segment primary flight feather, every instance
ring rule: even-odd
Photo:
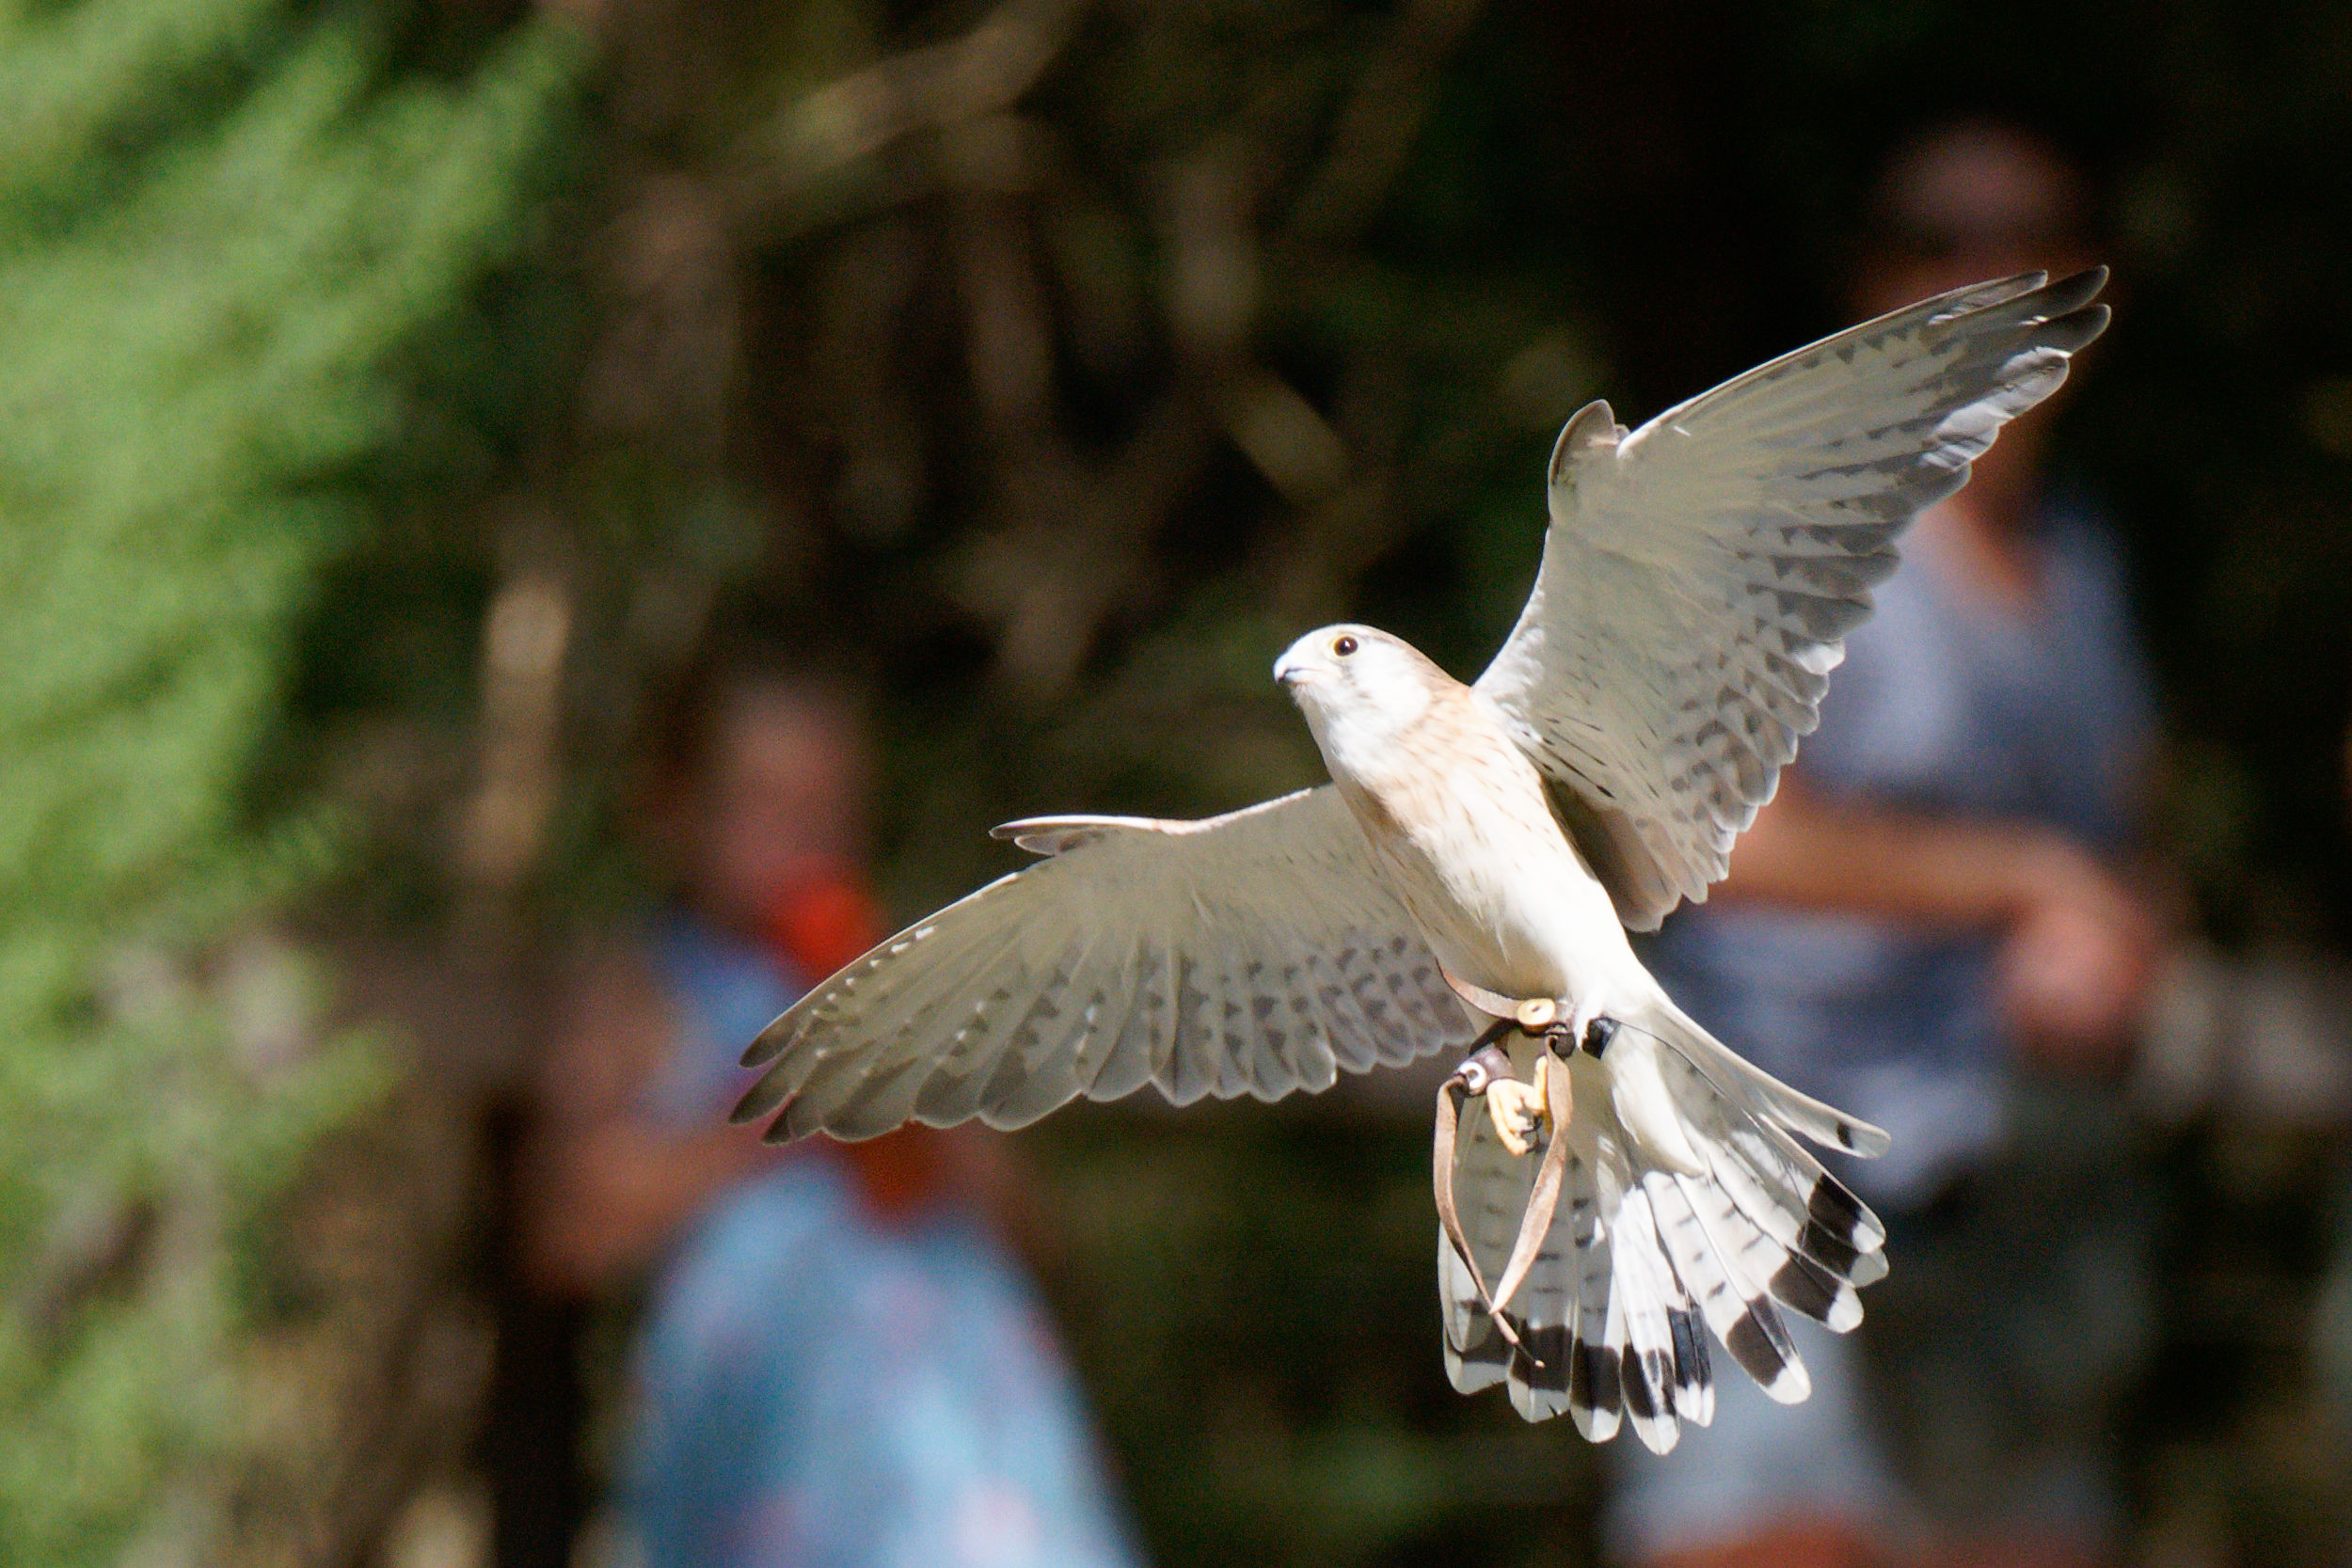
[[[1627,434],[1600,402],[1570,419],[1550,456],[1543,565],[1516,628],[1485,673],[1466,687],[1402,641],[1366,626],[1329,626],[1298,639],[1274,667],[1311,729],[1333,783],[1208,820],[1041,817],[996,830],[1044,858],[904,930],[816,988],[764,1032],[743,1060],[768,1069],[735,1112],[738,1121],[775,1117],[769,1135],[872,1136],[908,1121],[1023,1126],[1074,1098],[1116,1099],[1152,1083],[1172,1101],[1321,1090],[1349,1072],[1476,1045],[1440,1101],[1438,1271],[1448,1370],[1465,1392],[1502,1382],[1529,1420],[1567,1413],[1596,1441],[1626,1422],[1660,1451],[1713,1410],[1710,1338],[1780,1401],[1808,1391],[1781,1308],[1849,1330],[1862,1315],[1855,1290],[1884,1275],[1883,1227],[1799,1141],[1876,1154],[1886,1136],[1753,1069],[1683,1014],[1637,960],[1625,937],[1705,894],[1817,717],[1827,681],[1913,515],[1958,488],[2005,421],[2048,396],[2107,322],[2102,268],[2055,282],[2030,273],[1928,299],[1751,371]]]

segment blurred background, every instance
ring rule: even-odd
[[[0,1562],[604,1567],[644,1560],[619,1519],[649,1240],[580,1259],[545,1238],[578,1040],[604,944],[679,892],[664,781],[708,762],[680,721],[731,657],[820,673],[824,709],[855,715],[856,879],[796,953],[916,914],[1020,863],[986,828],[1045,811],[1220,811],[1321,777],[1310,739],[1266,670],[1299,629],[1345,615],[1391,627],[1468,675],[1515,617],[1540,547],[1539,468],[1565,415],[1603,394],[1629,423],[1851,319],[1846,277],[1889,148],[1940,119],[1996,115],[2062,146],[2088,174],[2118,315],[2052,430],[2054,462],[2101,496],[2122,537],[2162,729],[2149,840],[2181,889],[2185,956],[2112,1081],[2156,1260],[2115,1424],[2125,1560],[2182,1568],[2341,1562],[2352,1549],[2351,1047],[2345,735],[2352,671],[2352,8],[2312,1],[1919,0],[1638,8],[1479,0],[1077,0],[761,6],[717,0],[19,0],[0,25]],[[1136,1558],[1166,1565],[1597,1562],[1603,1466],[1572,1431],[1447,1388],[1433,1308],[1425,1099],[1076,1108],[1010,1140],[1003,1226],[1083,1391]]]

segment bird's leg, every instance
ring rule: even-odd
[[[1572,1114],[1568,1063],[1556,1055],[1556,1042],[1547,1041],[1547,1050],[1537,1059],[1535,1082],[1545,1094],[1544,1107],[1551,1124],[1551,1136],[1536,1173],[1511,1255],[1493,1294],[1490,1314],[1500,1320],[1520,1283],[1527,1277],[1550,1232],[1565,1172],[1569,1141],[1566,1132]]]
[[[1568,1154],[1565,1131],[1574,1113],[1567,1054],[1575,1049],[1555,1004],[1540,999],[1521,1004],[1486,1031],[1438,1090],[1433,1158],[1436,1203],[1445,1236],[1469,1275],[1482,1307],[1508,1344],[1525,1351],[1505,1309],[1533,1265],[1552,1225]],[[1528,1205],[1498,1290],[1490,1292],[1461,1225],[1452,1184],[1459,1110],[1472,1095],[1485,1095],[1497,1136],[1518,1156],[1530,1151],[1526,1134],[1549,1122],[1549,1140],[1530,1192]],[[1530,1085],[1515,1079],[1502,1039],[1515,1031],[1543,1042]],[[1528,1352],[1537,1368],[1545,1363]]]
[[[1556,1069],[1563,1075],[1558,1088],[1565,1100],[1567,1087],[1565,1063],[1554,1064],[1552,1051],[1538,1056],[1530,1083],[1506,1076],[1492,1081],[1486,1089],[1490,1122],[1506,1149],[1516,1157],[1525,1157],[1533,1148],[1533,1133],[1549,1119],[1552,1096],[1551,1076]],[[1504,1025],[1537,1039],[1549,1039],[1561,1024],[1558,1005],[1549,999],[1538,998],[1518,1003]]]
[[[1572,1083],[1565,1052],[1555,1039],[1547,1041],[1552,1047],[1537,1058],[1529,1083],[1508,1078],[1491,1084],[1486,1092],[1489,1112],[1498,1138],[1514,1156],[1525,1156],[1533,1150],[1534,1132],[1543,1127],[1549,1136],[1556,1136],[1573,1112]]]
[[[1466,1052],[1462,1063],[1457,1065],[1456,1077],[1461,1077],[1473,1059],[1486,1059],[1491,1062],[1491,1057],[1499,1053],[1500,1043],[1518,1026],[1512,1018],[1498,1018],[1475,1038]],[[1507,1056],[1503,1056],[1503,1070],[1507,1072]]]
[[[1545,1118],[1546,1091],[1551,1058],[1549,1052],[1536,1060],[1533,1084],[1505,1076],[1490,1083],[1486,1091],[1488,1114],[1498,1138],[1514,1157],[1523,1157],[1531,1151],[1534,1134]]]
[[[1462,979],[1439,966],[1446,983],[1470,1006],[1495,1020],[1476,1039],[1450,1083],[1469,1094],[1484,1094],[1491,1125],[1506,1149],[1517,1158],[1532,1151],[1534,1132],[1549,1118],[1564,1125],[1565,1117],[1549,1117],[1553,1075],[1557,1075],[1561,1101],[1566,1104],[1569,1083],[1565,1059],[1599,1015],[1597,1001],[1587,1002],[1565,1015],[1559,1001],[1540,997],[1516,1002]],[[1548,1043],[1549,1050],[1538,1059],[1531,1083],[1514,1078],[1499,1043],[1514,1031]],[[1473,1071],[1472,1062],[1490,1057],[1496,1060]]]

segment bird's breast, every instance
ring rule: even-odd
[[[1414,737],[1416,744],[1398,747],[1397,765],[1335,780],[1365,833],[1390,885],[1449,969],[1464,979],[1515,997],[1572,995],[1586,982],[1597,959],[1605,966],[1617,951],[1630,956],[1605,893],[1569,844],[1544,797],[1540,776],[1506,736],[1464,725],[1449,736]]]

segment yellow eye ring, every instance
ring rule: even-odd
[[[1335,641],[1332,646],[1334,654],[1340,657],[1346,657],[1356,652],[1359,645],[1357,640],[1351,636],[1342,636]]]

